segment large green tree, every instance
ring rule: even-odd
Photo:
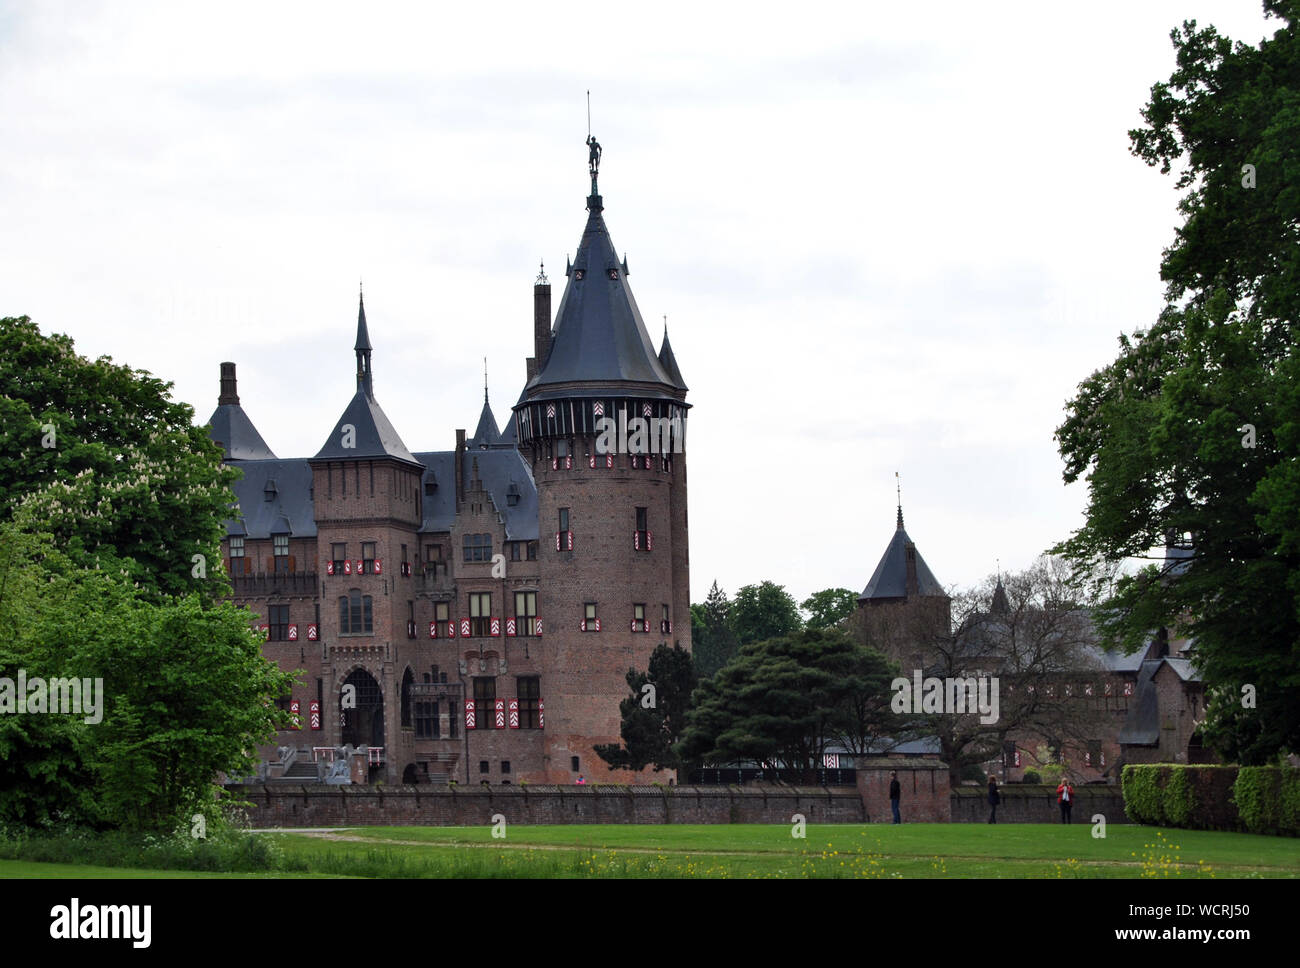
[[[721,590],[715,579],[704,603],[692,605],[692,649],[698,676],[702,679],[709,678],[731,659],[738,645],[732,626],[732,604],[725,592]]]
[[[660,643],[652,653],[645,671],[630,669],[625,676],[632,695],[620,702],[622,744],[599,744],[594,747],[597,754],[613,768],[638,771],[652,765],[656,771],[680,768],[683,764],[673,747],[684,731],[692,694],[699,683],[691,653],[679,647]]]
[[[293,680],[261,655],[261,637],[249,629],[247,612],[230,604],[206,605],[197,594],[156,602],[106,557],[104,569],[85,569],[60,551],[51,535],[26,533],[13,522],[0,524],[0,626],[8,630],[0,654],[0,678],[16,682],[21,669],[27,681],[75,678],[80,684],[102,680],[102,689],[80,690],[84,710],[75,716],[46,710],[6,708],[0,718],[0,819],[30,824],[57,820],[168,831],[212,804],[217,773],[246,776],[255,761],[251,751],[287,719],[271,703]]]
[[[169,398],[171,384],[103,357],[92,361],[76,354],[72,340],[64,335],[44,336],[28,317],[0,319],[0,521],[23,516],[25,529],[52,532],[62,550],[77,563],[91,567],[111,552],[146,593],[156,597],[199,591],[212,601],[230,592],[219,569],[219,542],[234,499],[230,486],[238,472],[221,465],[221,450],[194,421],[193,408]]]
[[[892,670],[879,655],[860,646],[836,629],[813,629],[743,645],[733,659],[696,691],[686,730],[678,750],[683,759],[695,762],[773,761],[808,773],[820,766],[827,745],[850,735],[876,734],[881,717],[889,717],[886,673]]]
[[[1101,623],[1108,639],[1136,649],[1159,627],[1178,628],[1195,639],[1197,662],[1211,697],[1205,735],[1225,754],[1251,764],[1300,747],[1300,366],[1297,351],[1300,286],[1300,7],[1293,0],[1268,0],[1264,9],[1285,25],[1256,49],[1187,22],[1172,34],[1178,65],[1168,82],[1156,83],[1143,113],[1146,125],[1131,132],[1134,155],[1168,173],[1177,167],[1183,222],[1161,264],[1168,304],[1150,330],[1121,338],[1119,356],[1082,383],[1057,434],[1067,483],[1087,477],[1090,499],[1084,526],[1056,548],[1086,570],[1149,554],[1170,536],[1191,536],[1195,552],[1178,574],[1154,564],[1118,579]],[[1254,690],[1254,707],[1241,701],[1246,686]]]

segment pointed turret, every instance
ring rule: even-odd
[[[990,606],[990,613],[997,615],[1007,615],[1010,611],[1009,601],[1003,584],[999,575]]]
[[[418,465],[417,461],[407,448],[374,397],[371,367],[371,347],[362,300],[360,307],[355,350],[357,359],[357,390],[315,460],[337,460],[388,457]]]
[[[683,390],[688,389],[684,382],[670,344],[667,328],[667,324],[665,319],[663,336],[658,358],[663,369],[673,384]]]
[[[927,565],[905,530],[900,502],[897,513],[896,531],[870,580],[858,600],[861,605],[920,597],[945,597],[946,593]]]
[[[626,261],[618,256],[602,216],[603,198],[594,192],[587,198],[588,219],[575,257],[566,271],[568,278],[551,338],[538,348],[537,373],[528,386],[530,400],[564,397],[569,385],[576,383],[616,384],[643,384],[635,390],[640,397],[681,398],[681,385],[666,370],[654,348],[626,278]]]
[[[240,405],[237,389],[236,363],[223,361],[220,365],[220,390],[217,408],[208,421],[210,437],[222,446],[226,460],[253,460],[276,459],[276,455],[271,451]]]
[[[500,442],[501,435],[489,403],[485,369],[484,401],[477,427],[473,436],[469,442],[471,447],[485,447]]]
[[[367,396],[373,397],[373,384],[371,364],[372,347],[370,341],[364,307],[363,294],[359,294],[359,310],[356,343],[354,347],[357,361],[357,391],[364,391]]]

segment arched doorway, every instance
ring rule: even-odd
[[[344,694],[351,691],[345,687],[352,686],[355,691],[355,708],[340,709],[341,739],[343,744],[358,747],[384,747],[384,708],[382,692],[376,679],[364,669],[358,667],[349,674],[340,693],[340,703]]]

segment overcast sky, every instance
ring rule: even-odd
[[[556,306],[586,218],[586,90],[604,154],[600,178],[607,222],[657,346],[664,314],[688,386],[692,598],[771,578],[801,599],[823,587],[864,588],[894,530],[895,471],[901,471],[907,530],[942,584],[969,587],[995,570],[1018,570],[1081,524],[1085,485],[1064,486],[1053,434],[1078,383],[1115,356],[1117,334],[1150,325],[1162,305],[1158,261],[1178,222],[1173,181],[1129,155],[1128,136],[1153,85],[1174,70],[1170,29],[1191,18],[1253,45],[1276,29],[1254,0],[970,4],[345,4],[0,3],[0,315],[31,315],[44,332],[67,332],[86,356],[104,355],[164,377],[205,422],[217,404],[219,362],[236,361],[243,407],[279,457],[316,454],[353,392],[357,280],[364,278],[377,396],[410,450],[445,450],[478,419],[485,355],[496,417],[503,423],[523,384],[538,260],[546,259]]]

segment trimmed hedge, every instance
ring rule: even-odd
[[[1171,764],[1126,765],[1121,773],[1126,815],[1132,822],[1195,829],[1232,830],[1300,836],[1300,770],[1274,767],[1190,766]]]

